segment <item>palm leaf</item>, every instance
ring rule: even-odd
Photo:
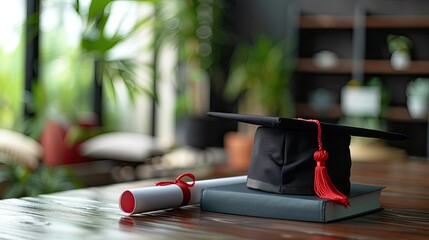
[[[100,15],[104,14],[105,10],[105,8],[114,0],[93,0],[90,5],[88,13],[88,19],[93,20],[94,20],[100,16]]]

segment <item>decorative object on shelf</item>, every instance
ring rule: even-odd
[[[386,39],[388,45],[388,49],[391,54],[391,65],[394,69],[399,71],[403,70],[408,69],[411,63],[410,51],[412,46],[412,43],[410,39],[405,36],[389,34]]]
[[[381,89],[375,86],[351,86],[347,85],[342,88],[341,95],[341,108],[343,113],[347,116],[361,117],[372,116],[379,116],[381,109]]]
[[[338,56],[333,52],[326,50],[324,50],[314,54],[313,59],[313,64],[317,67],[321,69],[330,69],[335,68],[338,64]]]
[[[353,88],[367,88],[377,92],[378,105],[376,108],[360,109],[358,106],[355,110],[352,104],[348,106],[353,110],[350,112],[344,112],[345,116],[340,119],[340,123],[347,125],[367,128],[381,130],[387,130],[387,124],[385,118],[388,111],[390,99],[390,94],[383,85],[381,79],[377,77],[374,77],[365,82],[361,87],[357,81],[350,81],[348,87]],[[384,140],[378,139],[370,139],[353,136],[350,145],[351,157],[353,161],[383,161],[384,159],[388,159],[398,161],[403,161],[406,157],[406,153],[404,150],[389,146]],[[363,103],[368,104],[366,97],[362,95],[360,100],[356,99],[352,100],[359,105]],[[348,93],[342,91],[343,95]],[[389,159],[385,157],[389,155]]]
[[[354,88],[364,88],[373,93],[366,93],[367,95],[371,95],[372,100],[365,98],[368,96],[359,96],[355,97],[345,96],[349,93],[344,90],[342,91],[341,102],[341,106],[344,116],[340,121],[344,124],[380,130],[386,130],[385,118],[388,112],[389,104],[391,98],[390,94],[384,86],[380,78],[374,77],[362,84],[356,81],[352,80],[343,88],[350,90]],[[363,103],[366,105],[374,104],[378,106],[359,106]]]
[[[407,107],[410,114],[412,118],[419,119],[428,117],[429,101],[429,78],[418,78],[408,83],[406,91],[407,99]]]
[[[335,101],[336,97],[334,93],[324,88],[318,88],[309,94],[309,103],[312,109],[317,113],[321,115],[327,115],[327,114],[331,108],[335,105]]]

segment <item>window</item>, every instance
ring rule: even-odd
[[[40,43],[39,75],[38,80],[30,101],[36,105],[38,115],[42,115],[43,120],[51,118],[65,118],[72,121],[81,116],[93,112],[94,104],[94,59],[82,54],[81,39],[85,30],[82,18],[74,8],[75,0],[42,0],[40,4],[39,45]],[[25,38],[24,30],[27,1],[23,0],[8,2],[0,2],[0,75],[0,128],[16,128],[25,120],[23,115],[24,75]],[[104,118],[106,127],[113,130],[122,131],[131,131],[150,134],[152,130],[152,98],[141,90],[136,96],[133,102],[127,95],[129,90],[122,79],[115,78],[108,84],[103,85]],[[149,90],[153,85],[153,69],[149,69],[154,59],[152,26],[146,23],[137,33],[110,51],[108,55],[108,59],[132,58],[137,60],[136,73],[138,84]],[[170,139],[174,134],[174,72],[176,55],[174,49],[163,48],[158,59],[159,79],[158,88],[160,101],[157,106],[157,129],[158,135],[167,135]],[[152,15],[155,9],[154,3],[150,2],[128,1],[114,1],[109,7],[110,14],[105,33],[110,36],[116,33],[129,31],[132,25],[144,17]],[[81,9],[88,10],[92,0],[79,0]]]
[[[25,0],[17,0],[15,1],[0,1],[0,87],[0,128],[9,128],[9,129],[18,127],[16,122],[21,122],[23,111],[22,107],[24,75],[24,33],[23,27],[25,16]]]
[[[74,120],[93,111],[94,99],[94,59],[87,49],[81,47],[81,38],[85,33],[85,17],[91,4],[89,0],[80,1],[81,15],[74,9],[75,1],[63,0],[42,0],[40,24],[41,36],[41,80],[48,97],[46,108],[49,117],[62,116]],[[150,133],[151,99],[143,93],[136,94],[134,103],[128,96],[128,90],[123,80],[116,75],[110,80],[104,74],[102,99],[103,105],[103,124],[110,129],[132,131],[146,133]],[[136,80],[147,88],[151,87],[152,75],[151,71],[146,68],[143,64],[150,64],[153,59],[153,52],[149,46],[151,40],[150,25],[141,28],[139,33],[133,34],[127,40],[108,51],[106,59],[131,59],[136,60]],[[152,13],[153,9],[152,3],[140,3],[136,1],[114,1],[108,8],[110,15],[104,32],[107,37],[111,37],[116,33],[126,33],[139,19]]]

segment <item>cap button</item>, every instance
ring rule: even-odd
[[[327,151],[322,149],[320,150],[318,150],[314,152],[313,156],[318,165],[319,165],[319,164],[323,166],[326,160],[328,159],[329,155]]]

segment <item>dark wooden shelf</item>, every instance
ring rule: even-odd
[[[333,105],[327,112],[321,113],[315,111],[309,104],[303,103],[296,103],[295,106],[296,116],[310,118],[331,118],[340,119],[343,115],[341,110],[341,106],[338,104]],[[406,107],[389,107],[388,115],[385,119],[395,121],[414,122],[428,122],[428,119],[413,119],[410,115]]]
[[[429,28],[429,16],[423,16],[412,15],[408,16],[382,15],[376,15],[372,16],[366,16],[366,27],[369,28]]]
[[[365,60],[365,71],[366,73],[387,74],[429,74],[429,61],[427,60],[416,60],[412,61],[410,67],[407,69],[399,71],[392,68],[389,60]]]
[[[399,71],[392,68],[389,60],[374,60],[366,59],[364,65],[364,69],[365,73],[372,74],[393,74],[397,75],[404,74],[429,74],[429,60],[418,60],[412,61],[410,66],[408,69]],[[340,59],[337,66],[330,68],[320,68],[314,65],[312,58],[300,58],[298,62],[297,71],[303,72],[324,73],[343,74],[347,74],[352,72],[352,59]]]
[[[375,15],[371,16],[366,16],[366,27],[369,28],[429,28],[429,16],[423,16],[411,15],[407,16],[385,15]],[[300,19],[299,27],[303,29],[349,29],[353,28],[354,21],[353,16],[325,15],[316,15],[312,16],[301,16]]]
[[[301,72],[325,73],[344,74],[350,74],[352,71],[352,60],[350,59],[340,59],[338,62],[337,66],[330,68],[320,68],[313,64],[313,59],[311,58],[299,58],[298,63],[297,70]]]
[[[389,120],[399,121],[422,122],[428,122],[429,119],[428,118],[416,119],[412,118],[409,113],[407,108],[405,107],[389,107],[389,110],[387,118]]]
[[[352,28],[353,26],[353,17],[351,16],[342,16],[322,15],[319,15],[315,16],[301,16],[300,21],[300,28],[317,29],[317,28],[324,29],[345,29]]]
[[[305,103],[296,103],[295,106],[295,112],[297,117],[314,118],[333,118],[337,119],[341,117],[342,116],[341,109],[340,105],[338,104],[334,105],[327,111],[323,113],[315,111],[309,104]]]

